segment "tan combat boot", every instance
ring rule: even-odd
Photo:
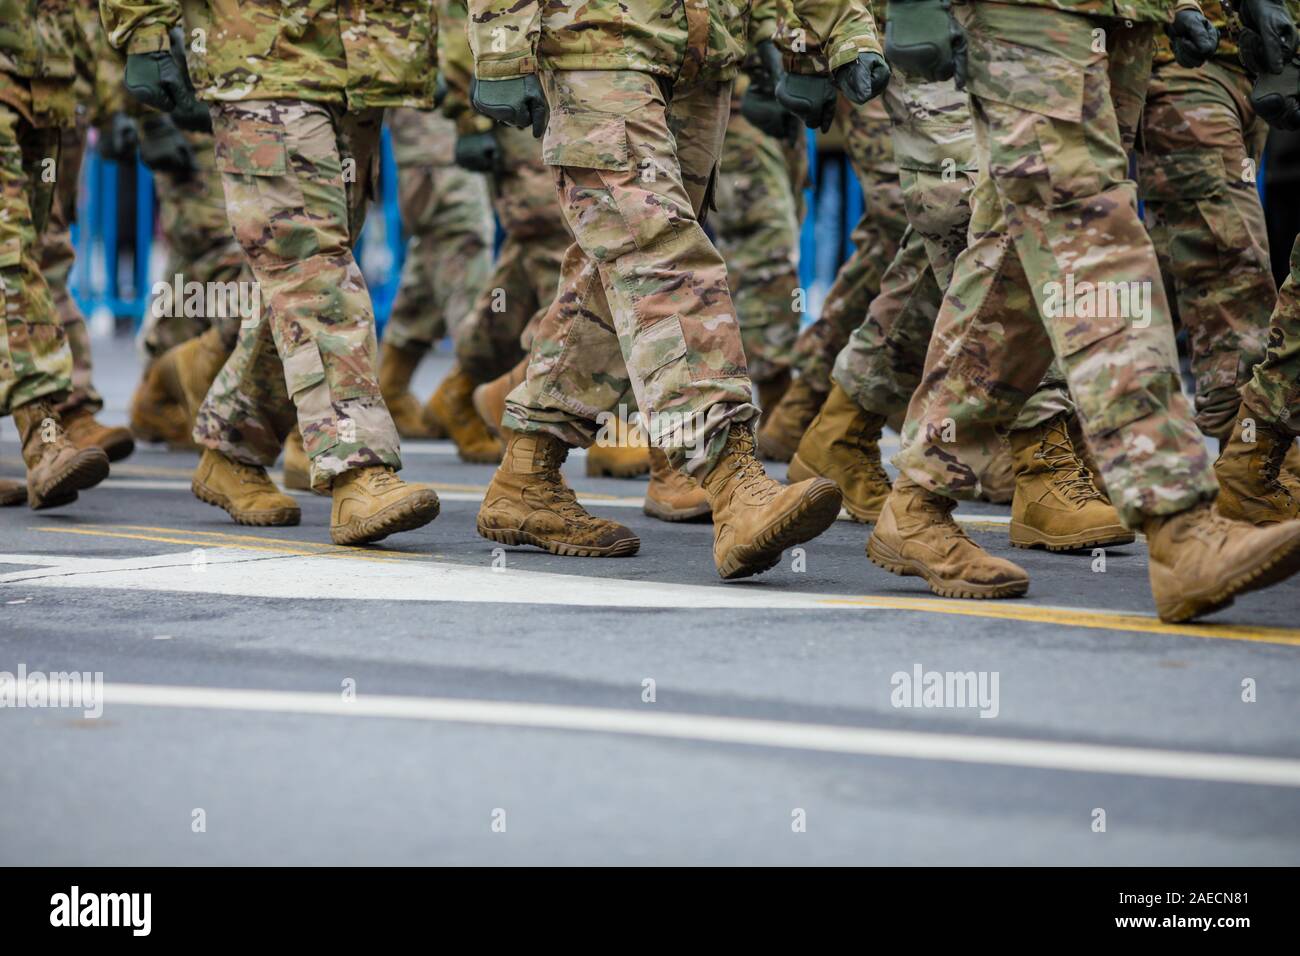
[[[294,526],[300,522],[300,509],[296,502],[277,488],[263,468],[238,462],[210,448],[205,447],[192,479],[191,490],[199,500],[224,509],[237,524],[255,526]]]
[[[295,426],[286,438],[284,446],[283,477],[284,488],[310,492],[323,496],[329,493],[314,488],[311,483],[311,462],[305,451],[299,428]]]
[[[489,433],[486,426],[474,408],[471,397],[476,383],[455,365],[430,398],[424,410],[427,426],[439,423],[456,445],[458,453],[463,461],[471,463],[495,463],[501,460],[501,443]]]
[[[184,405],[191,429],[204,398],[230,354],[223,346],[217,328],[212,326],[200,335],[170,349],[155,362],[169,396]]]
[[[1220,489],[1217,501],[1218,511],[1227,518],[1257,525],[1291,520],[1300,515],[1300,502],[1290,493],[1281,480],[1281,470],[1288,451],[1294,440],[1290,433],[1269,422],[1258,420],[1254,423],[1254,442],[1244,441],[1242,420],[1238,420],[1228,438],[1222,442],[1221,452],[1214,466]]]
[[[801,440],[788,468],[788,479],[793,482],[819,476],[834,481],[842,491],[844,508],[855,521],[870,523],[876,520],[891,489],[889,478],[882,466],[879,444],[885,422],[885,417],[866,412],[838,385],[833,385],[832,390]]]
[[[1128,544],[1135,540],[1135,534],[1124,526],[1112,505],[1097,489],[1087,468],[1075,451],[1069,435],[1066,413],[1062,413],[1035,427],[1013,431],[1009,435],[1016,478],[1016,491],[1012,506],[1010,541],[1013,546],[1024,548],[1044,547],[1051,552]]]
[[[978,496],[980,500],[1003,505],[1012,503],[1016,486],[1013,458],[1009,444],[1004,439],[985,472],[978,477],[980,482]]]
[[[79,407],[61,416],[68,439],[79,448],[98,447],[104,451],[110,462],[118,461],[130,455],[134,449],[134,439],[129,429],[120,427],[107,427],[98,422],[90,411]]]
[[[67,438],[54,405],[47,400],[40,399],[13,409],[13,416],[22,441],[22,456],[27,468],[27,501],[32,509],[37,510],[65,505],[75,500],[79,491],[94,487],[109,475],[109,461],[104,451],[97,447],[78,448]]]
[[[472,393],[472,403],[491,434],[499,438],[501,423],[505,410],[507,397],[511,391],[525,380],[529,357],[525,356],[517,365],[505,374],[490,382],[477,386]]]
[[[900,474],[867,543],[867,554],[873,563],[895,574],[922,577],[934,593],[944,597],[981,599],[1018,597],[1027,593],[1029,582],[1027,573],[1014,563],[991,555],[972,540],[952,516],[956,501],[929,491]]]
[[[1296,501],[1300,501],[1300,445],[1293,438],[1284,457],[1279,476],[1279,480]]]
[[[426,485],[403,482],[389,466],[371,466],[350,470],[333,480],[330,532],[332,542],[339,545],[357,545],[378,541],[392,534],[416,529],[433,521],[439,513],[440,503],[435,491]]]
[[[811,540],[827,529],[837,519],[843,498],[834,482],[820,477],[785,486],[769,477],[754,454],[754,435],[748,425],[732,423],[721,458],[701,483],[710,501],[714,527],[714,557],[719,576],[728,580],[759,574],[777,565],[785,549]]]
[[[139,440],[155,443],[164,443],[175,449],[192,449],[197,447],[191,435],[191,421],[183,404],[175,400],[168,392],[159,364],[156,360],[148,367],[131,400],[129,411],[129,421],[132,432]]]
[[[1176,515],[1149,517],[1144,524],[1149,550],[1149,578],[1158,613],[1163,621],[1180,622],[1214,612],[1231,604],[1237,595],[1269,586],[1300,570],[1300,520],[1257,526],[1224,518],[1209,502],[1203,502]]]
[[[446,438],[446,433],[439,422],[424,419],[421,405],[409,389],[422,355],[382,341],[380,352],[378,382],[381,394],[401,438],[424,439]]]
[[[0,507],[17,506],[27,501],[27,487],[22,482],[11,479],[0,478]]]
[[[586,477],[602,477],[631,478],[646,474],[651,468],[648,439],[640,430],[631,428],[620,418],[613,418],[612,434],[606,435],[603,428],[597,442],[588,447],[586,459]]]
[[[756,383],[759,406],[764,413],[775,409],[791,384],[792,378],[789,368],[782,368],[777,375],[765,381]]]
[[[706,493],[698,481],[671,466],[664,451],[652,447],[649,452],[650,464],[650,479],[643,506],[644,513],[660,520],[671,522],[686,522],[700,520],[711,516],[711,507]]]
[[[826,393],[814,390],[802,377],[794,380],[774,408],[770,410],[764,409],[762,426],[757,435],[757,449],[764,459],[786,462],[790,461],[804,433],[827,397]]]
[[[555,436],[542,432],[515,432],[504,429],[507,445],[503,460],[487,490],[477,518],[477,533],[493,541],[512,546],[529,544],[559,555],[581,557],[620,557],[634,555],[639,548],[639,538],[629,529],[612,521],[594,517],[578,504],[575,494],[562,477],[560,470],[569,448]]]

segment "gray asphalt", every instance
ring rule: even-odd
[[[1300,789],[835,753],[590,732],[377,718],[118,705],[96,721],[62,709],[0,709],[0,863],[406,863],[1295,864],[1300,861]],[[1300,608],[1300,581],[1252,595],[1211,619],[1245,640],[895,609],[711,609],[691,606],[690,596],[649,608],[397,600],[304,600],[148,590],[138,590],[83,586],[53,588],[0,580],[0,671],[102,671],[106,682],[333,693],[350,677],[361,695],[403,695],[740,717],[817,724],[1300,759],[1300,645],[1250,629],[1294,627]],[[0,554],[130,559],[170,553],[188,561],[196,545],[120,537],[125,525],[298,541],[327,543],[328,500],[304,496],[300,528],[241,530],[183,486],[196,456],[146,446],[115,470],[113,483],[56,512],[0,511]],[[994,526],[975,526],[979,542],[1029,569],[1033,589],[1015,608],[1054,606],[1152,616],[1143,543],[1111,550],[1104,575],[1091,570],[1092,556],[1017,551]],[[630,524],[643,539],[636,558],[601,562],[510,549],[510,569],[573,575],[576,595],[590,577],[715,586],[708,526],[663,525],[628,507],[592,509]],[[807,572],[783,566],[731,589],[745,593],[810,592],[851,597],[928,598],[920,581],[889,576],[865,560],[866,528],[843,520],[807,548]],[[972,710],[894,708],[890,676],[919,664],[926,670],[998,672],[999,716],[981,720]],[[494,545],[474,534],[475,501],[445,500],[438,521],[383,546],[452,565],[489,567]],[[96,342],[97,378],[108,400],[103,420],[121,423],[138,368],[129,342]],[[487,485],[491,468],[466,465],[430,442],[407,457],[406,477],[471,488]],[[566,471],[580,492],[636,497],[642,482],[586,479],[576,458]],[[20,472],[11,422],[0,435],[0,475]],[[439,355],[423,367],[416,390],[427,395],[448,363]],[[265,562],[266,575],[294,576],[295,556]],[[964,514],[1003,517],[1007,509],[963,503]],[[0,564],[0,575],[40,566],[33,560]],[[1257,681],[1257,702],[1241,701],[1243,679]],[[806,832],[791,832],[794,809],[806,812]],[[206,813],[206,833],[190,829],[195,808]],[[1106,832],[1092,831],[1094,809],[1106,810]],[[640,699],[647,677],[657,684],[653,705]],[[504,576],[501,587],[527,587],[527,576]],[[491,829],[497,809],[506,811],[506,832]]]

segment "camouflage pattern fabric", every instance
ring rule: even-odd
[[[387,118],[398,171],[399,202],[404,229],[409,238],[399,285],[383,335],[388,341],[414,354],[422,354],[450,333],[454,338],[492,272],[491,241],[494,229],[484,176],[454,166],[455,124],[437,112],[403,109],[392,110]]]
[[[1155,24],[1108,20],[1056,10],[980,1],[955,7],[969,44],[969,84],[981,175],[971,197],[970,245],[959,257],[938,318],[921,385],[909,404],[903,449],[894,462],[919,484],[952,497],[969,494],[1000,445],[999,429],[1012,422],[1056,355],[1065,371],[1091,451],[1099,463],[1107,490],[1126,525],[1139,526],[1144,515],[1177,513],[1216,494],[1205,449],[1180,386],[1171,320],[1154,250],[1136,213],[1135,185],[1127,179],[1127,152],[1136,135],[1150,68]],[[993,303],[986,275],[998,276],[1034,297]],[[1105,30],[1104,50],[1095,50],[1096,29]]]
[[[734,94],[724,142],[716,195],[717,214],[712,219],[717,247],[727,264],[730,286],[751,379],[761,383],[780,377],[793,364],[793,346],[799,330],[801,294],[798,276],[799,222],[797,196],[801,186],[793,180],[782,144],[757,128],[741,115],[739,97]]]
[[[1279,424],[1296,434],[1300,434],[1300,236],[1293,245],[1290,260],[1290,273],[1281,287],[1268,332],[1267,348],[1263,361],[1255,367],[1252,377],[1242,388],[1243,414],[1249,413],[1263,420]]]
[[[218,103],[213,110],[217,164],[224,182],[231,225],[260,288],[261,313],[241,325],[238,344],[200,407],[194,432],[196,441],[240,461],[266,467],[274,462],[296,417],[311,464],[312,486],[326,490],[335,476],[373,464],[400,467],[398,435],[378,390],[375,324],[369,293],[352,251],[360,232],[366,201],[374,199],[382,118],[380,109],[351,113],[314,103],[281,101]],[[357,174],[345,182],[345,164]]]
[[[705,475],[719,459],[731,421],[748,421],[757,415],[723,260],[706,235],[700,217],[709,204],[729,112],[731,84],[704,82],[674,90],[670,105],[654,76],[630,71],[583,70],[542,73],[541,80],[552,111],[543,144],[544,159],[552,168],[563,211],[576,240],[564,258],[558,294],[536,332],[526,380],[508,396],[504,426],[521,431],[547,430],[571,445],[588,445],[596,438],[598,414],[617,406],[631,390],[648,423],[651,442],[667,451],[674,465]]]
[[[1264,214],[1257,190],[1255,173],[1267,136],[1267,125],[1255,115],[1250,102],[1251,81],[1242,73],[1213,60],[1195,71],[1170,63],[1155,68],[1149,88],[1138,145],[1139,197],[1145,201],[1146,223],[1189,341],[1197,423],[1204,433],[1217,436],[1231,430],[1240,402],[1239,390],[1263,356],[1269,316],[1276,298]]]
[[[1239,49],[1237,38],[1240,25],[1238,17],[1234,14],[1230,17],[1221,0],[1198,0],[1201,11],[1219,31],[1220,37],[1218,46],[1211,63],[1228,67],[1240,72],[1242,68],[1239,59]],[[1155,50],[1153,60],[1157,74],[1162,66],[1175,63],[1172,45],[1163,30],[1157,33]]]

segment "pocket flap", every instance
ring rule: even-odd
[[[673,314],[640,331],[634,338],[628,360],[629,365],[638,369],[642,375],[648,377],[661,368],[686,356],[687,346],[679,315]]]
[[[282,176],[288,173],[288,158],[283,129],[270,125],[243,123],[239,127],[237,136],[230,128],[218,128],[215,145],[216,164],[219,171],[254,176]]]
[[[975,96],[1072,123],[1081,123],[1084,95],[1085,69],[1068,59],[1039,49],[991,37],[973,30],[968,36],[971,59],[983,59],[987,69],[973,70],[968,89]]]
[[[309,342],[285,357],[283,363],[286,385],[289,395],[295,396],[307,389],[319,384],[325,380],[325,371],[319,351],[315,344]]]
[[[626,122],[624,116],[592,112],[551,112],[543,140],[543,160],[547,165],[623,171],[629,168]]]
[[[1217,152],[1175,152],[1162,155],[1145,154],[1139,156],[1139,172],[1140,194],[1143,199],[1172,201],[1182,199],[1201,199],[1216,196],[1224,187],[1224,173],[1222,161]]]

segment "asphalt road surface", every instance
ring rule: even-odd
[[[188,491],[195,456],[144,446],[73,506],[39,514],[18,507],[0,511],[0,673],[102,673],[102,715],[71,707],[0,707],[0,864],[664,864],[1300,864],[1300,580],[1248,597],[1203,623],[1167,627],[1153,617],[1143,541],[1096,556],[1016,551],[1007,544],[1007,509],[964,502],[958,513],[986,548],[1020,562],[1033,577],[1028,598],[1004,602],[947,602],[865,560],[866,527],[843,520],[769,574],[727,585],[713,571],[710,526],[660,524],[640,512],[641,481],[589,480],[576,452],[565,471],[592,511],[630,524],[643,540],[637,557],[600,562],[500,547],[475,535],[473,518],[492,469],[460,463],[447,442],[407,444],[404,477],[435,483],[444,505],[434,524],[363,550],[329,545],[329,500],[304,494],[299,528],[240,528]],[[106,421],[121,423],[138,368],[129,341],[95,343]],[[14,427],[0,422],[0,475],[21,473]],[[417,391],[426,396],[448,364],[439,356],[422,368]]]

